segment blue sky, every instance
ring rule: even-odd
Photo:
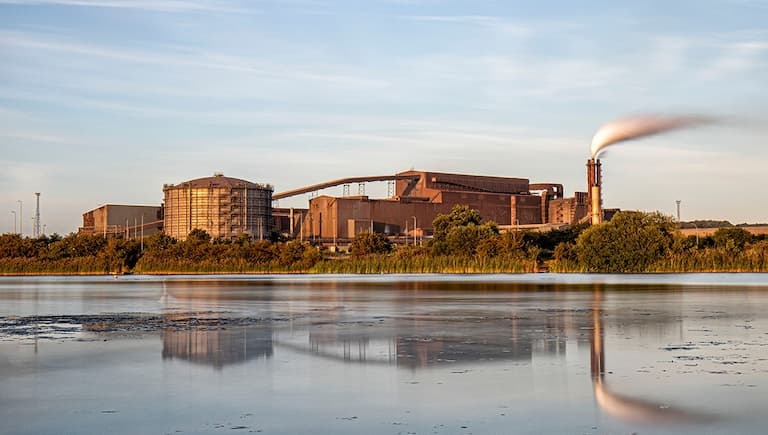
[[[272,184],[280,191],[343,176],[388,174],[411,169],[526,177],[535,182],[564,182],[568,194],[585,188],[585,164],[592,135],[602,123],[634,113],[693,113],[719,117],[719,124],[616,146],[603,156],[606,206],[674,213],[674,200],[682,199],[683,219],[710,218],[768,222],[768,195],[763,187],[768,156],[768,0],[638,1],[634,2],[378,0],[360,1],[292,0],[269,1],[157,0],[0,0],[0,204],[7,208],[0,217],[0,232],[11,231],[16,200],[23,199],[26,232],[31,232],[33,192],[42,191],[42,220],[50,232],[66,233],[77,229],[83,212],[104,203],[160,204],[163,185],[218,173]],[[279,205],[306,206],[306,196]],[[369,193],[384,195],[386,186],[370,185]]]

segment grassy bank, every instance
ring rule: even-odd
[[[187,274],[288,274],[292,273],[327,274],[381,274],[414,273],[451,273],[455,274],[478,273],[527,273],[535,271],[535,263],[531,261],[507,260],[497,258],[485,259],[458,257],[419,258],[405,259],[392,256],[372,256],[359,258],[338,257],[322,260],[309,267],[305,265],[285,266],[270,264],[254,264],[241,261],[214,262],[172,261],[153,263],[150,267],[137,265],[134,269],[117,271],[91,267],[74,262],[70,264],[63,262],[52,263],[27,261],[14,263],[10,265],[0,260],[0,275],[99,275],[119,273],[158,275]]]
[[[452,273],[456,274],[471,273],[526,273],[535,271],[535,261],[530,261],[499,258],[455,257],[442,256],[434,257],[401,258],[394,256],[377,255],[358,258],[351,258],[321,261],[311,269],[311,273],[375,274],[420,273]]]

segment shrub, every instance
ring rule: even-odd
[[[666,256],[672,246],[674,239],[675,224],[672,218],[656,213],[620,212],[608,222],[590,227],[579,236],[577,243],[577,251],[579,262],[588,272],[602,272],[625,273],[645,271],[648,267]]]
[[[373,254],[382,254],[389,253],[392,249],[392,244],[383,234],[375,233],[360,233],[355,236],[350,245],[349,251],[354,256],[363,256]]]

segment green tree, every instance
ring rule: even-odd
[[[753,235],[742,228],[734,227],[730,227],[726,228],[719,228],[712,236],[715,246],[719,248],[725,248],[732,251],[739,251],[743,250],[746,244],[753,242]]]
[[[560,243],[575,243],[580,234],[590,226],[587,224],[572,224],[564,227],[541,232],[528,231],[524,233],[524,242],[529,246],[533,245],[545,250],[553,251]]]
[[[266,240],[262,240],[260,241],[254,241],[240,248],[241,257],[250,263],[261,264],[266,264],[278,257],[280,255],[276,253],[276,249],[270,241]]]
[[[104,262],[106,271],[111,272],[122,272],[131,270],[135,266],[139,259],[140,255],[139,242],[136,240],[127,240],[112,238],[107,240],[106,244],[98,255]]]
[[[144,243],[145,247],[145,251],[150,252],[158,251],[162,251],[167,249],[177,242],[176,240],[162,232],[158,232],[146,238]]]
[[[23,238],[18,234],[4,234],[0,236],[0,258],[10,258],[27,257],[35,254],[31,252],[27,252]]]
[[[356,234],[350,245],[350,253],[355,256],[363,256],[373,254],[382,254],[389,253],[392,249],[392,245],[385,235],[377,233],[369,233],[364,233]]]
[[[436,217],[433,222],[434,235],[430,245],[433,254],[440,255],[472,256],[476,254],[479,243],[486,239],[496,237],[499,233],[498,228],[493,221],[482,223],[482,218],[478,211],[466,205],[455,205],[449,214],[441,214]],[[496,249],[492,246],[485,244],[482,249],[484,254],[492,254]]]
[[[619,212],[608,222],[590,227],[579,236],[576,247],[579,261],[582,267],[591,272],[631,273],[645,271],[649,266],[663,258],[669,251],[674,241],[675,223],[672,218],[657,213]],[[566,252],[559,253],[565,256]]]
[[[195,228],[189,233],[185,241],[189,243],[195,244],[200,243],[208,243],[211,241],[211,237],[204,229]]]
[[[564,242],[557,245],[554,251],[554,255],[553,256],[554,260],[561,262],[571,262],[575,263],[578,262],[578,252],[574,244]]]
[[[308,246],[298,241],[293,241],[280,245],[279,251],[279,261],[282,266],[290,266],[295,264],[301,262],[304,257],[304,253]]]

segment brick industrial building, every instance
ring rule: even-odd
[[[456,204],[467,205],[476,210],[487,220],[491,220],[503,227],[525,227],[568,224],[576,222],[587,215],[587,194],[579,191],[574,198],[563,198],[563,185],[554,183],[531,184],[528,179],[455,174],[419,171],[406,171],[389,178],[395,184],[391,197],[383,199],[373,199],[363,195],[335,197],[324,195],[310,199],[309,210],[300,212],[301,221],[298,225],[303,237],[326,240],[339,240],[350,239],[360,232],[375,232],[390,235],[413,234],[414,229],[419,235],[429,235],[432,231],[432,222],[438,214],[448,213]],[[274,195],[279,198],[309,191],[314,187],[322,188],[342,184],[353,179],[343,179],[281,194]],[[380,181],[388,177],[358,177],[354,181],[370,179]],[[291,235],[297,236],[294,223]]]
[[[114,204],[105,204],[82,214],[83,224],[77,232],[84,234],[93,234],[107,236],[119,236],[128,238],[152,235],[162,230],[163,225],[162,210],[161,206],[126,205]]]
[[[466,205],[479,211],[484,219],[496,222],[502,230],[512,228],[545,228],[578,222],[588,215],[589,196],[584,192],[576,192],[575,197],[565,198],[562,183],[532,183],[526,178],[483,176],[411,170],[388,176],[351,177],[303,187],[273,195],[272,186],[219,175],[163,186],[164,205],[160,207],[106,205],[84,214],[82,232],[130,237],[145,236],[162,229],[167,235],[182,240],[194,229],[206,230],[213,238],[233,238],[243,235],[266,239],[274,229],[290,237],[342,243],[364,232],[374,232],[394,236],[429,236],[432,232],[432,221],[440,214],[449,213],[455,205]],[[308,208],[272,208],[272,201],[317,191],[334,186],[343,186],[343,195],[338,197],[325,195],[315,196],[310,199]],[[350,185],[357,182],[361,194],[366,182],[388,182],[387,198],[374,199],[363,194],[349,195]],[[144,215],[144,234],[135,231]]]

